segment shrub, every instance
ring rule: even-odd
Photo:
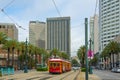
[[[86,71],[86,68],[81,68],[81,71],[84,72]]]
[[[49,69],[46,67],[40,67],[42,68],[37,68],[37,71],[47,71]]]

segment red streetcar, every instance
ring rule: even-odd
[[[68,61],[61,59],[49,59],[49,63],[48,61],[49,65],[49,73],[62,73],[68,71],[72,70],[71,69],[71,63]]]

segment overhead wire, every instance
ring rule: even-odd
[[[14,0],[12,0],[12,1],[8,3],[5,7],[1,8],[0,7],[1,12],[3,12],[14,24],[20,28],[24,30],[27,30],[21,26],[11,17],[6,13],[4,9],[14,2]]]
[[[5,9],[6,8],[14,2],[14,0],[13,0],[11,1],[10,1],[7,5],[2,8],[3,9]]]
[[[52,0],[53,3],[56,9],[56,10],[60,17],[62,17],[58,8],[54,0]]]

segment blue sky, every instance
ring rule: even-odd
[[[15,21],[10,20],[5,14],[0,11],[0,22],[7,23],[5,22],[12,23],[16,23],[20,25],[21,26],[27,30],[24,30],[20,28],[18,28],[19,32],[19,41],[25,41],[26,38],[28,38],[29,28],[28,30],[29,25],[29,21],[34,20],[36,21],[37,20],[41,21],[46,22],[46,18],[53,17],[60,17],[56,10],[56,9],[52,1],[53,0],[0,0],[0,8],[5,10],[4,11]],[[93,16],[95,11],[95,6],[96,0],[54,0],[61,15],[62,16],[70,16],[71,18],[71,48],[72,56],[76,55],[76,52],[78,48],[82,45],[84,45],[84,26],[84,19],[85,17],[90,18],[90,16]]]

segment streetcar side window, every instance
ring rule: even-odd
[[[50,63],[51,68],[52,67],[52,63]]]
[[[56,63],[53,64],[55,68],[56,64]]]
[[[57,64],[58,68],[60,65],[58,62]]]

